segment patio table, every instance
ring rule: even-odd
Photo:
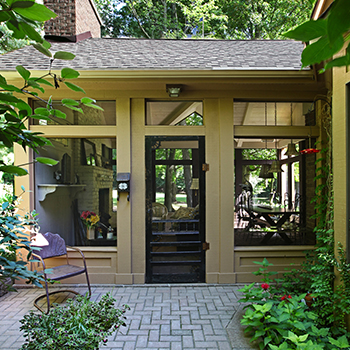
[[[262,238],[261,244],[266,244],[271,238],[275,233],[279,234],[284,241],[288,243],[293,243],[283,230],[281,230],[282,225],[293,215],[299,215],[300,212],[295,210],[281,207],[272,207],[261,205],[252,205],[252,211],[256,218],[263,217],[272,227],[276,227],[276,231],[267,232],[263,239]]]

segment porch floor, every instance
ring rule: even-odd
[[[241,350],[258,349],[249,344],[249,338],[245,337],[240,322],[243,305],[237,302],[241,294],[237,291],[243,285],[183,284],[155,285],[92,285],[92,300],[97,300],[104,294],[110,291],[117,300],[117,307],[127,303],[131,309],[126,313],[127,319],[127,327],[121,327],[120,332],[113,334],[104,349],[109,350],[154,349],[163,350],[200,349]],[[0,297],[0,349],[5,350],[19,349],[24,342],[24,338],[19,330],[20,325],[19,321],[30,310],[36,310],[33,306],[33,300],[45,290],[24,286],[18,288],[18,292],[11,292]],[[82,294],[86,293],[87,289],[80,285],[62,285],[50,288],[51,291],[68,287]],[[63,294],[57,294],[55,302],[64,303],[65,298]]]

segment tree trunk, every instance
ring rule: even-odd
[[[174,169],[174,165],[167,165],[166,167],[165,182],[165,197],[164,204],[167,208],[169,212],[172,211],[173,196],[172,185],[172,181]],[[175,149],[169,149],[168,152],[167,156],[167,160],[174,160],[175,153]]]
[[[185,187],[185,191],[187,196],[186,200],[187,202],[187,206],[190,207],[192,206],[192,190],[190,189],[192,177],[191,170],[191,166],[189,165],[184,165],[184,171]],[[189,150],[187,149],[183,149],[182,151],[184,160],[188,160],[192,159],[190,157]]]

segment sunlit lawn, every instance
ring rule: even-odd
[[[176,195],[176,203],[173,203],[173,205],[174,209],[178,209],[181,206],[186,206],[186,194],[182,194],[182,193]],[[156,195],[156,200],[159,204],[160,203],[164,204],[164,193],[157,192]]]

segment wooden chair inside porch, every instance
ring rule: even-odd
[[[89,298],[91,295],[91,290],[87,268],[85,258],[83,253],[79,248],[68,246],[66,246],[64,239],[57,234],[49,232],[43,234],[38,233],[32,239],[31,246],[41,248],[40,250],[34,250],[33,255],[35,261],[36,259],[43,269],[39,271],[43,275],[46,290],[46,294],[41,295],[35,299],[34,306],[41,311],[45,312],[43,308],[38,305],[39,301],[46,296],[47,302],[47,308],[46,313],[48,313],[50,309],[50,295],[64,292],[79,295],[78,292],[71,290],[62,290],[50,292],[48,286],[49,280],[57,281],[82,274],[85,274],[88,290]],[[62,257],[65,256],[65,264],[51,268],[47,271],[46,269],[45,260],[51,258],[58,257]],[[74,251],[79,253],[79,258],[82,262],[82,266],[77,266],[70,263],[69,253]]]

